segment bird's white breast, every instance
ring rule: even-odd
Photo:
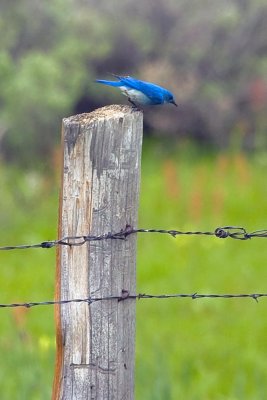
[[[120,88],[123,94],[129,98],[135,103],[144,104],[150,104],[151,101],[150,100],[145,94],[138,90],[130,88],[124,87],[126,86],[121,86]]]

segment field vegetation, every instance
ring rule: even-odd
[[[267,299],[263,298],[257,302],[251,299],[201,299],[141,300],[137,302],[136,383],[136,398],[150,400],[186,398],[191,399],[263,399],[267,389],[265,350],[267,345],[265,320]],[[187,230],[213,230],[219,226],[232,225],[245,227],[249,231],[266,228],[266,180],[267,157],[263,152],[249,156],[241,152],[207,152],[185,143],[177,145],[148,140],[144,142],[139,220],[139,227]],[[266,239],[254,239],[242,241],[201,236],[179,236],[175,238],[157,234],[140,234],[138,238],[137,291],[141,293],[159,294],[184,293],[265,293],[267,277],[266,261],[267,255]],[[52,384],[55,347],[53,306],[30,308],[1,309],[0,345],[2,357],[0,372],[1,399],[46,399],[50,397]],[[0,181],[2,192],[1,229],[1,245],[34,243],[55,238],[57,229],[58,190],[59,184],[58,171],[50,175],[10,168],[2,163],[0,171]],[[52,300],[54,293],[55,249],[33,249],[1,252],[1,303]]]

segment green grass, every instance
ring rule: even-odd
[[[0,309],[1,316],[0,333],[1,364],[0,369],[0,397],[4,400],[16,399],[21,400],[32,400],[47,399],[51,397],[51,387],[53,375],[55,345],[54,334],[54,311],[52,307],[39,307],[30,309],[19,308],[9,309]],[[1,165],[0,170],[1,202],[0,222],[1,230],[1,245],[37,243],[46,239],[52,239],[56,237],[58,200],[57,199],[57,185],[48,179],[35,173],[16,170],[10,167]],[[0,267],[1,271],[0,288],[0,303],[35,301],[41,301],[54,298],[55,250],[31,249],[0,252]]]
[[[267,346],[266,325],[267,299],[263,298],[258,303],[250,299],[198,299],[140,300],[137,304],[136,380],[136,400],[217,399],[264,399],[267,391],[267,375],[265,350]],[[266,183],[267,155],[259,154],[249,157],[241,153],[221,154],[211,154],[184,144],[179,149],[167,144],[165,150],[158,144],[145,143],[142,166],[142,178],[139,221],[139,227],[187,230],[212,230],[218,226],[231,225],[244,226],[249,231],[267,227],[267,187]],[[210,237],[182,236],[175,238],[158,234],[140,234],[138,238],[137,291],[143,293],[244,293],[267,292],[267,239],[255,239],[243,241]],[[0,400],[46,399],[50,397],[53,376],[55,344],[53,307],[43,307],[29,309],[1,309],[0,340],[1,361],[0,372]],[[0,245],[34,243],[55,238],[57,229],[58,185],[54,179],[41,176],[35,173],[24,172],[1,165],[0,170],[1,200],[0,222],[1,230]],[[1,278],[0,283],[1,303],[20,301],[40,301],[53,298],[54,288],[55,250],[32,249],[1,252],[0,257]]]

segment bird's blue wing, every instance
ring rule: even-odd
[[[166,90],[163,88],[154,84],[152,84],[148,82],[141,81],[129,76],[124,77],[120,76],[117,76],[121,83],[126,86],[133,89],[138,90],[145,94],[151,101],[154,104],[162,104],[164,101],[164,95]]]

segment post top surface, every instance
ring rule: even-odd
[[[122,117],[123,117],[127,114],[140,113],[142,112],[138,110],[135,110],[132,106],[124,105],[110,105],[100,108],[99,108],[89,113],[84,113],[75,115],[64,119],[65,123],[66,122],[89,123],[95,120],[112,118],[117,117],[117,118]]]

